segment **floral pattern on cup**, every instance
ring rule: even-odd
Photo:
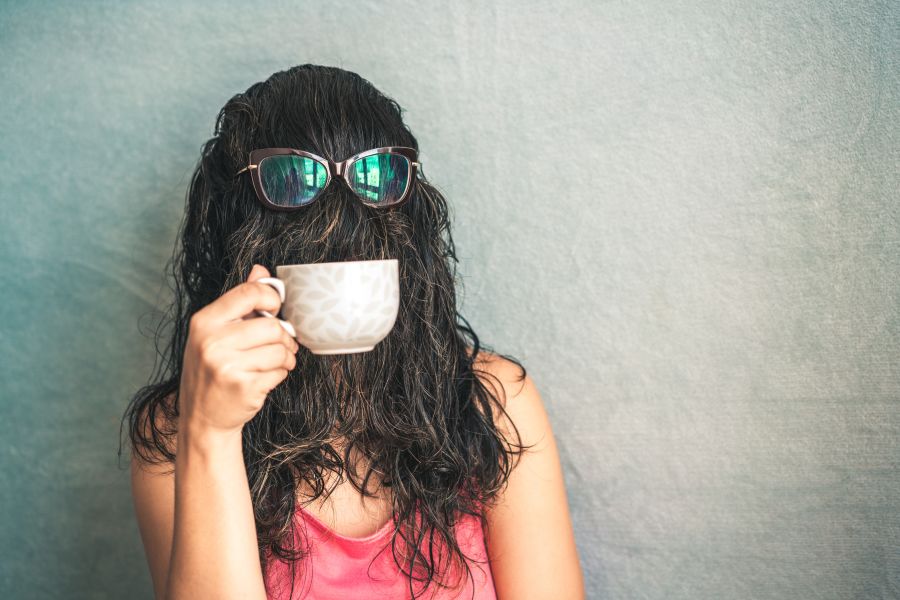
[[[370,350],[389,333],[395,323],[399,306],[399,277],[397,259],[367,261],[350,261],[342,263],[317,263],[305,265],[283,265],[276,267],[277,276],[285,283],[286,296],[280,314],[295,327],[298,335],[298,341],[316,354],[348,353]]]

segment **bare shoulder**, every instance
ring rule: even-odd
[[[519,365],[508,359],[495,353],[480,349],[475,359],[474,363],[474,367],[479,370],[488,373],[492,376],[500,380],[505,390],[516,387],[522,387],[524,380],[529,378],[526,371],[523,378],[523,369]]]
[[[504,410],[495,412],[495,421],[499,429],[506,435],[510,433],[512,424],[518,432],[523,444],[545,444],[548,436],[552,435],[550,423],[545,409],[543,400],[534,381],[527,371],[514,362],[497,354],[481,350],[476,358],[474,367],[481,372],[479,375],[489,388],[495,390],[497,398]]]
[[[497,597],[541,599],[569,598],[581,600],[585,597],[583,581],[558,450],[543,401],[532,378],[514,362],[486,352],[477,362],[475,368],[489,374],[488,379],[496,378],[502,387],[504,412],[495,416],[498,430],[509,440],[515,441],[515,434],[509,435],[513,424],[522,444],[528,446],[510,473],[505,486],[487,509],[485,537]]]

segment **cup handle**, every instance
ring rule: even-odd
[[[279,294],[282,303],[284,302],[286,297],[284,284],[280,279],[273,277],[265,277],[255,280],[256,282],[266,284],[274,288]],[[267,311],[261,310],[255,310],[254,312],[261,316],[269,318],[276,318],[287,333],[296,339],[297,337],[295,329],[290,322],[281,319]]]

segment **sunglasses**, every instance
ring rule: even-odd
[[[309,205],[319,198],[335,177],[343,180],[354,194],[367,206],[396,208],[410,197],[419,164],[416,150],[408,147],[391,146],[372,149],[358,153],[343,161],[336,162],[309,152],[290,148],[267,148],[251,150],[249,157],[250,164],[237,172],[236,176],[246,171],[250,172],[255,191],[262,204],[270,209],[282,211],[293,211]]]

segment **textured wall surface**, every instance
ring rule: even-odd
[[[306,61],[356,70],[398,101],[422,147],[422,163],[452,205],[463,283],[463,312],[486,342],[521,359],[542,392],[559,441],[590,599],[900,599],[900,134],[900,5],[896,2],[772,2],[657,0],[638,2],[195,2],[0,2],[0,196],[0,370],[0,598],[151,598],[151,585],[129,495],[127,461],[117,462],[118,424],[127,399],[149,377],[155,351],[138,326],[168,299],[162,276],[181,215],[188,174],[226,98],[277,71]]]

